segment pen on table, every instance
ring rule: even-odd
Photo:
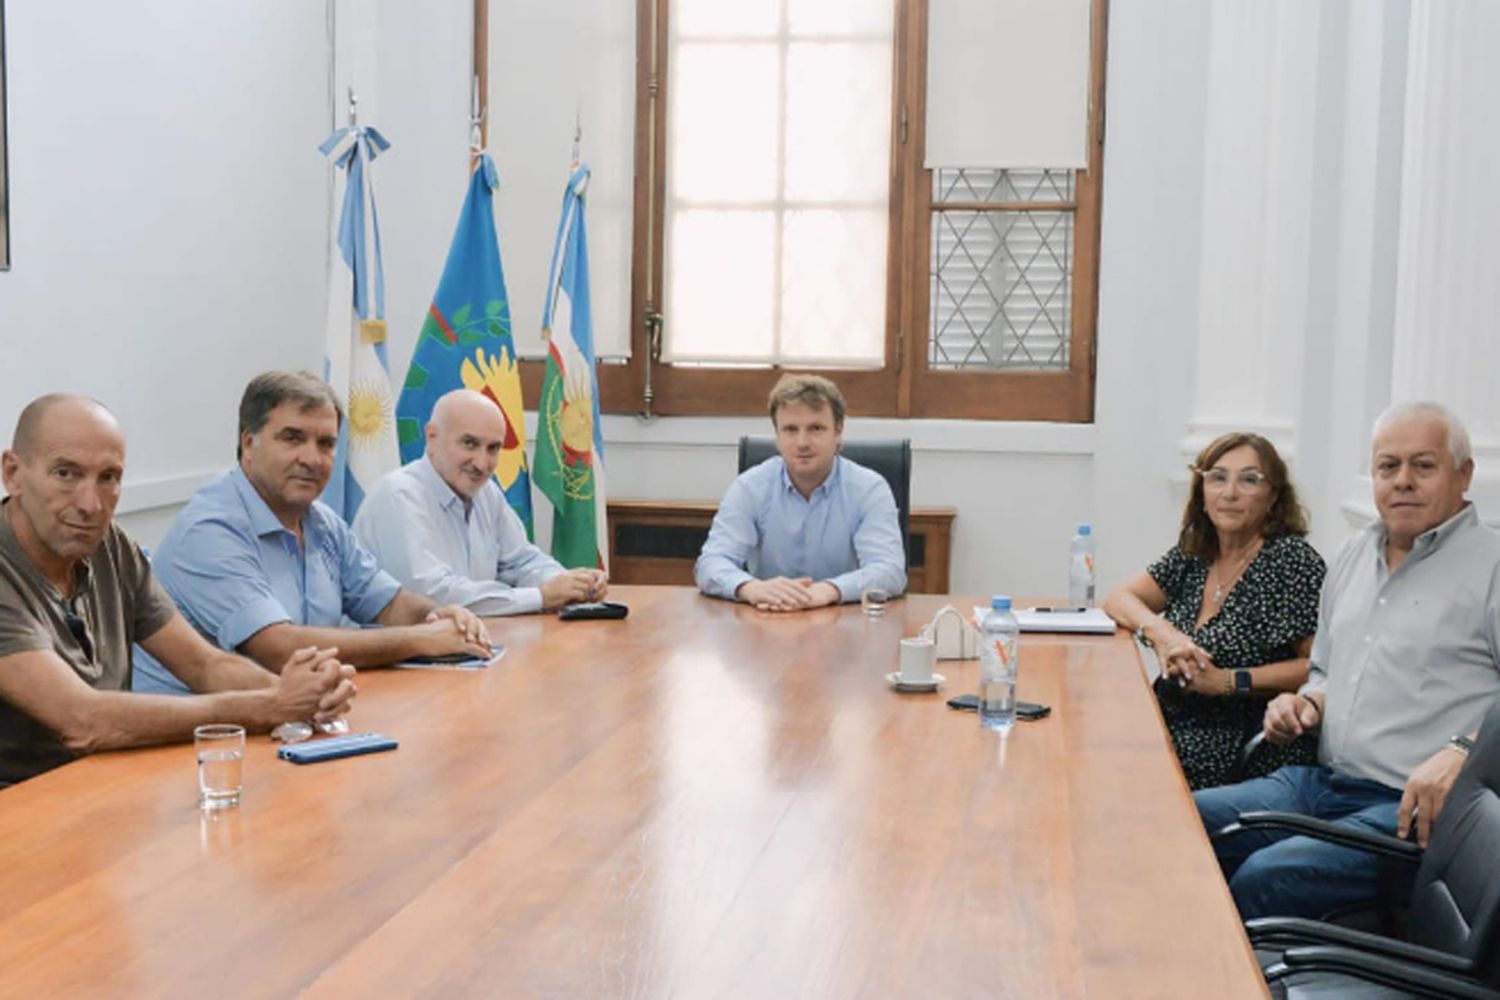
[[[1038,613],[1082,613],[1090,609],[1081,606],[1071,607],[1052,607],[1042,606],[1033,608],[1031,610]]]

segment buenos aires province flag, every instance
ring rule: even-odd
[[[525,453],[525,427],[521,387],[493,208],[493,192],[497,183],[495,168],[489,154],[481,154],[471,177],[442,275],[426,316],[396,408],[401,462],[409,462],[424,454],[425,426],[439,397],[454,389],[467,388],[487,396],[504,415],[505,437],[494,473],[507,499],[531,535],[533,526],[530,482]]]
[[[562,215],[552,257],[542,324],[549,351],[538,407],[538,437],[533,468],[537,486],[554,506],[552,556],[568,568],[595,567],[607,569],[604,466],[590,306],[584,194],[590,172],[587,167],[578,167],[570,177],[563,200]]]

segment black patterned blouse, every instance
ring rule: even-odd
[[[1322,557],[1300,536],[1284,535],[1267,539],[1213,615],[1200,629],[1194,627],[1201,610],[1211,560],[1187,557],[1175,546],[1146,570],[1168,598],[1162,617],[1204,649],[1221,669],[1249,669],[1295,657],[1298,643],[1316,632],[1320,590],[1326,570]],[[1154,688],[1190,787],[1198,789],[1228,782],[1242,745],[1261,728],[1265,707],[1273,694],[1207,696],[1183,691],[1171,680],[1159,677]],[[1309,737],[1287,747],[1262,746],[1243,777],[1266,774],[1284,765],[1316,762],[1316,738]]]

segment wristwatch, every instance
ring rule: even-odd
[[[1252,690],[1252,679],[1249,670],[1240,669],[1233,672],[1234,682],[1234,694],[1241,696],[1248,696]]]
[[[1453,735],[1448,742],[1448,746],[1461,752],[1465,757],[1469,756],[1475,746],[1474,741],[1463,735]]]

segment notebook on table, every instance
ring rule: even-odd
[[[1022,632],[1112,634],[1116,629],[1116,624],[1105,612],[1097,608],[1084,609],[1062,608],[1041,609],[1037,608],[1014,608],[1013,612]],[[975,623],[979,622],[989,609],[975,606]]]

